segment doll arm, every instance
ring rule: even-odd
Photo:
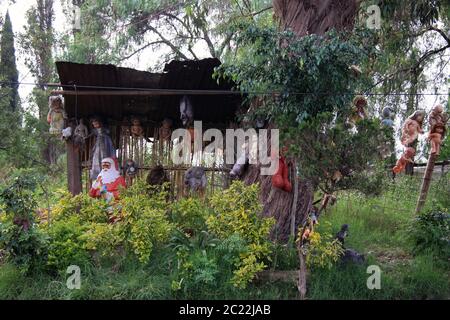
[[[50,109],[47,116],[47,122],[50,123],[51,123],[52,119],[52,115],[51,117],[52,113],[52,110]]]

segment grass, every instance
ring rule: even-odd
[[[311,270],[311,275],[308,281],[307,299],[450,299],[450,261],[443,257],[436,257],[431,251],[414,256],[412,252],[412,244],[408,237],[408,227],[413,217],[420,183],[419,179],[403,178],[387,185],[382,196],[369,198],[353,192],[343,192],[338,195],[338,203],[321,216],[321,225],[327,222],[331,223],[336,233],[343,223],[349,224],[349,236],[346,241],[346,246],[365,254],[366,260],[365,265],[337,265],[330,269]],[[173,253],[165,247],[155,249],[149,264],[142,266],[135,261],[125,259],[119,267],[105,266],[101,267],[85,266],[82,270],[82,285],[80,290],[69,290],[66,286],[67,274],[62,274],[53,276],[43,273],[24,276],[13,265],[5,264],[0,266],[0,299],[298,299],[297,289],[294,283],[253,283],[247,289],[239,290],[223,283],[222,279],[216,280],[220,285],[202,286],[185,291],[173,291],[171,288],[174,277]],[[296,253],[279,247],[272,255],[273,264],[283,270],[295,269],[297,265]],[[449,189],[447,180],[443,188],[442,184],[434,183],[427,206],[429,207],[437,200],[448,209],[448,195],[444,192]],[[366,272],[368,265],[378,265],[381,270],[381,290],[369,290],[366,285],[367,279],[370,275]]]
[[[444,261],[445,257],[438,258],[431,252],[415,256],[411,254],[412,244],[408,236],[409,231],[408,227],[414,216],[414,211],[418,195],[419,181],[414,178],[408,178],[398,179],[395,184],[389,182],[382,197],[369,198],[353,193],[344,193],[340,195],[338,204],[326,212],[321,218],[322,223],[328,221],[338,230],[340,225],[349,223],[349,235],[346,241],[346,246],[364,254],[367,260],[365,266],[337,266],[330,270],[315,270],[311,276],[308,297],[312,299],[450,299],[450,260]],[[369,275],[366,271],[368,265],[378,265],[381,270],[381,290],[367,290],[366,282]],[[445,192],[441,183],[434,183],[434,187],[430,192],[430,199],[435,194]],[[433,204],[433,198],[427,204],[427,209]],[[443,183],[448,191],[448,180]]]

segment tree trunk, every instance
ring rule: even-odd
[[[421,72],[420,70],[416,69],[414,69],[411,73],[411,85],[409,89],[409,95],[407,105],[406,115],[408,116],[413,113],[417,109],[418,103],[417,90],[418,92],[418,78]],[[414,163],[412,163],[408,162],[405,168],[405,174],[408,175],[412,176],[414,173]],[[418,144],[417,140],[407,147],[413,147],[416,151],[417,149],[417,144]],[[412,157],[413,162],[414,161],[414,157]]]
[[[358,9],[358,4],[356,0],[273,0],[273,6],[275,14],[279,21],[280,28],[283,30],[290,29],[296,34],[301,37],[310,34],[317,34],[321,35],[334,28],[337,30],[351,29],[354,25],[356,16]]]
[[[286,192],[272,187],[272,176],[260,176],[260,165],[250,165],[242,178],[246,184],[260,183],[261,191],[261,200],[263,204],[263,216],[273,216],[276,220],[276,225],[272,232],[272,239],[283,242],[287,242],[290,236],[294,231],[294,237],[299,226],[303,224],[312,207],[314,189],[309,181],[297,181],[297,171],[295,167],[290,171],[294,173],[290,180],[294,187],[292,192]],[[356,0],[272,0],[275,14],[279,20],[281,30],[291,29],[300,37],[312,33],[323,34],[333,28],[340,30],[353,28],[358,6]]]
[[[298,181],[298,185],[296,194],[294,191],[288,192],[272,187],[272,176],[260,176],[260,165],[250,165],[243,176],[243,180],[247,184],[259,183],[261,188],[260,195],[260,199],[263,206],[262,215],[266,217],[275,217],[276,223],[271,233],[271,238],[275,241],[286,243],[289,240],[292,230],[297,231],[299,226],[303,224],[312,206],[313,198],[313,189],[311,185],[308,181]],[[293,180],[291,177],[291,183],[295,184]],[[296,203],[294,206],[294,199],[296,199]],[[294,172],[296,171],[294,167]]]

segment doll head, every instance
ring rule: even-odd
[[[359,109],[363,108],[367,106],[367,102],[366,98],[360,95],[358,95],[354,98],[353,102],[354,106]]]
[[[425,116],[425,111],[423,110],[416,110],[413,114],[408,117],[408,119],[414,120],[416,121],[422,126]]]
[[[162,122],[162,127],[166,129],[170,129],[172,126],[172,120],[168,118],[165,118]]]
[[[408,159],[412,158],[415,154],[415,149],[411,147],[407,147],[409,148],[406,148],[404,154],[405,158],[409,158]]]
[[[434,128],[433,132],[431,133],[438,133],[442,135],[445,133],[446,129],[445,125],[441,123],[438,123]]]
[[[442,114],[444,111],[444,109],[442,105],[439,104],[437,105],[432,109],[431,114],[433,115]]]
[[[394,112],[392,108],[390,107],[387,107],[383,108],[382,112],[383,118],[388,119],[392,119],[393,117]]]
[[[91,122],[93,128],[98,129],[103,127],[103,124],[100,118],[96,117],[92,119]]]
[[[132,126],[140,127],[141,126],[141,122],[139,118],[135,117],[134,116],[131,120]]]
[[[53,111],[62,111],[63,109],[63,104],[62,97],[60,96],[50,96],[49,99],[49,108]]]

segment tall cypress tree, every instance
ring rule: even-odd
[[[18,90],[18,72],[16,62],[14,40],[14,35],[9,14],[7,11],[1,34],[0,51],[0,80],[2,83],[1,87],[3,88],[2,93],[8,101],[5,104],[9,106],[10,110],[14,112],[18,110],[19,99]]]

